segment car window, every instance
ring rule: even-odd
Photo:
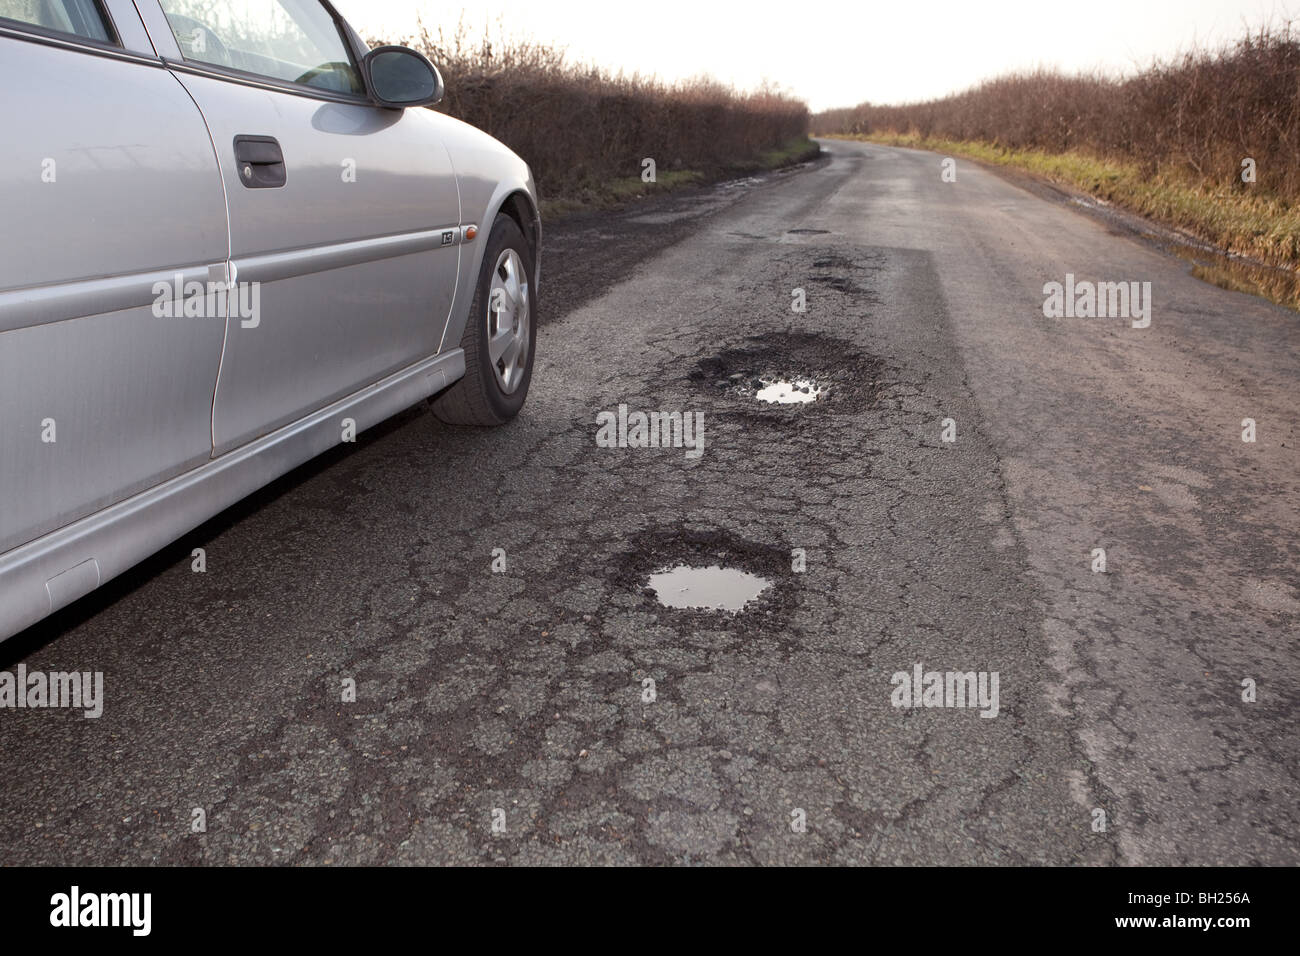
[[[237,70],[320,89],[359,94],[365,90],[335,21],[318,0],[161,0],[162,6],[185,59]]]
[[[106,43],[113,42],[113,36],[108,25],[108,19],[97,0],[0,0],[0,20],[11,20],[26,25]]]

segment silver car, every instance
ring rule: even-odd
[[[269,481],[416,402],[429,398],[443,421],[480,425],[504,424],[521,409],[533,366],[540,223],[535,185],[526,163],[490,136],[429,108],[443,95],[442,77],[422,54],[396,46],[370,49],[326,0],[0,0],[0,528],[0,640],[76,600]]]

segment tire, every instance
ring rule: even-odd
[[[465,353],[466,373],[459,381],[433,399],[433,412],[445,424],[491,426],[504,424],[516,416],[524,404],[531,380],[536,339],[536,309],[532,254],[518,224],[507,215],[498,215],[489,233],[483,261],[460,346]],[[502,303],[499,311],[492,308],[494,300]]]

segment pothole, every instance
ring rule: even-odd
[[[700,361],[690,375],[693,382],[727,396],[744,401],[756,409],[769,409],[773,413],[791,414],[817,406],[836,407],[847,410],[872,405],[883,385],[884,362],[878,357],[861,352],[852,344],[816,334],[804,333],[772,333],[753,339],[739,347],[729,349]]]
[[[750,634],[754,627],[781,629],[796,604],[798,575],[792,571],[791,546],[752,541],[727,530],[692,523],[686,526],[664,527],[643,531],[627,539],[625,552],[612,565],[614,587],[640,594],[646,608],[690,620],[705,628],[741,629]]]
[[[737,612],[742,610],[772,585],[770,579],[742,570],[713,564],[706,567],[683,565],[663,569],[650,575],[648,585],[655,593],[659,602],[667,607],[676,608]]]

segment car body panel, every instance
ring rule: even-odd
[[[532,246],[534,262],[534,289],[540,289],[540,248],[541,226],[536,187],[530,170],[524,161],[481,130],[449,117],[441,117],[446,121],[443,136],[457,176],[463,222],[478,225],[485,231],[513,198],[520,198],[528,210],[521,225]],[[457,292],[450,319],[442,340],[442,348],[458,344],[461,340],[482,262],[484,242],[467,245],[461,260]]]
[[[230,253],[237,284],[257,283],[258,321],[229,315],[226,342],[213,413],[214,454],[223,453],[437,351],[452,303],[458,265],[460,212],[454,171],[436,130],[437,115],[423,110],[387,110],[368,105],[328,102],[209,76],[177,71],[211,129],[225,183],[230,223]],[[249,188],[242,184],[233,141],[241,135],[276,137],[283,154],[287,182],[279,188]]]
[[[0,641],[99,586],[258,488],[341,441],[344,418],[359,432],[463,378],[466,359],[458,344],[492,218],[504,210],[521,219],[533,240],[540,236],[536,191],[526,164],[494,139],[429,109],[390,110],[323,92],[271,89],[249,78],[208,75],[183,61],[156,0],[105,0],[122,46],[115,48],[0,23],[0,122],[18,134],[0,141],[0,203],[19,212],[0,229],[0,499]],[[261,282],[260,322],[249,328],[206,293],[202,317],[160,318],[158,288],[179,282]],[[233,178],[233,136],[272,135],[284,146],[286,187],[250,190]],[[41,156],[56,153],[60,193],[38,191]],[[57,418],[57,442],[40,443],[40,422]],[[365,53],[355,32],[343,25],[356,57]],[[342,177],[345,159],[355,159],[356,182]],[[464,240],[466,223],[479,225],[481,241]]]
[[[56,46],[0,37],[0,88],[5,89],[4,136],[0,138],[0,206],[6,218],[0,262],[0,552],[9,549],[204,462],[211,455],[210,407],[224,338],[222,323],[155,317],[155,283],[179,273],[207,278],[209,266],[227,258],[226,215],[221,184],[207,129],[185,90],[166,69],[129,59],[69,52]],[[148,113],[122,109],[122,102],[147,102]],[[56,115],[47,107],[51,96],[64,105]],[[50,77],[40,85],[31,76]]]

